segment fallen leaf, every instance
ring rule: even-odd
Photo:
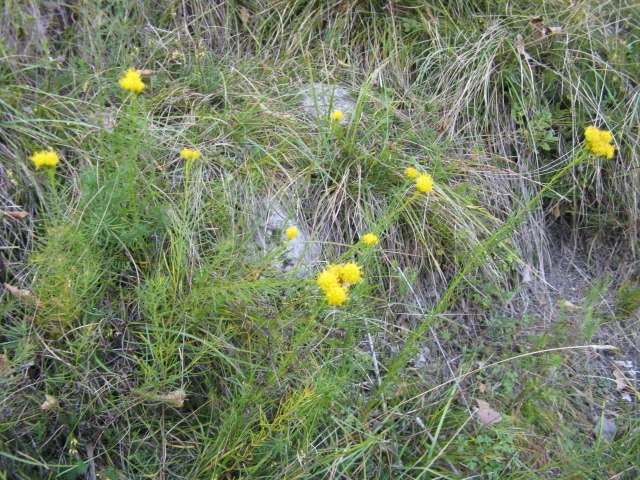
[[[2,214],[12,220],[21,220],[27,217],[30,214],[27,212],[19,210],[15,211],[1,211]]]
[[[502,420],[502,415],[498,412],[490,407],[489,403],[483,400],[475,399],[478,404],[478,408],[475,412],[481,424],[486,426],[487,425],[498,422]]]
[[[528,57],[528,55],[525,50],[525,43],[523,38],[522,35],[518,34],[516,38],[516,48],[519,53],[523,56]]]
[[[618,367],[614,365],[614,369],[613,374],[615,378],[616,390],[629,393],[635,392],[628,382],[628,380],[623,371],[621,371]]]
[[[139,75],[144,76],[150,76],[154,74],[154,70],[148,69],[142,69],[138,70]]]
[[[569,311],[578,311],[582,308],[564,299],[562,299],[558,301],[558,306],[565,309]]]
[[[131,392],[136,396],[143,397],[147,401],[161,403],[165,403],[171,406],[178,408],[182,407],[184,403],[187,399],[186,393],[181,389],[165,394],[151,394],[146,392],[136,391]]]
[[[8,362],[4,354],[0,354],[0,374],[8,370],[9,366]]]
[[[241,6],[239,10],[240,16],[243,23],[246,24],[248,23],[251,17],[251,14],[249,10],[245,7]]]
[[[28,290],[18,288],[4,282],[4,287],[13,295],[24,304],[33,305],[37,307],[40,304],[39,299]]]
[[[491,390],[492,386],[491,384],[485,384],[481,382],[482,383],[479,383],[478,389],[480,392],[481,393],[486,393],[486,392]]]
[[[58,407],[59,403],[59,400],[55,397],[48,395],[46,395],[45,400],[40,407],[43,410],[47,411],[54,410]]]

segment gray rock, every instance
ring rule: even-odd
[[[302,87],[300,91],[301,105],[309,114],[313,118],[319,118],[323,120],[327,120],[332,111],[340,110],[344,113],[344,117],[340,123],[348,122],[355,109],[356,101],[352,98],[348,89],[342,86],[317,82],[312,84],[308,84]]]
[[[291,215],[287,215],[285,207],[276,199],[272,198],[256,203],[262,207],[259,215],[261,226],[257,234],[257,242],[261,250],[267,255],[284,246],[284,250],[273,259],[273,267],[281,272],[285,272],[296,269],[298,278],[309,277],[313,272],[313,266],[319,259],[321,252],[321,245],[311,239],[308,233]],[[298,229],[298,236],[290,241],[286,239],[285,230],[292,225]]]
[[[615,419],[604,416],[605,417],[599,417],[597,420],[593,430],[595,435],[601,439],[605,443],[611,443],[614,439],[617,432],[617,427]]]

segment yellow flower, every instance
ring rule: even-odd
[[[346,289],[339,285],[334,285],[325,292],[325,296],[326,300],[329,305],[337,306],[341,305],[345,302],[347,298],[347,294]]]
[[[340,110],[336,110],[332,112],[330,116],[331,120],[335,122],[339,122],[344,117],[344,113]]]
[[[137,94],[141,93],[144,89],[145,85],[142,80],[140,75],[136,69],[131,68],[126,72],[125,76],[120,79],[119,84],[123,89],[132,93]]]
[[[45,150],[34,153],[35,154],[29,158],[35,164],[36,168],[47,167],[55,167],[59,162],[59,157],[53,150],[49,149],[50,150]]]
[[[327,271],[334,275],[337,279],[340,279],[340,276],[342,267],[343,266],[334,264],[330,264],[327,268]]]
[[[288,227],[285,232],[288,240],[292,240],[296,238],[298,235],[298,230],[296,227],[292,226]]]
[[[362,237],[362,241],[367,245],[371,246],[376,245],[379,243],[379,239],[376,235],[371,233],[367,233]]]
[[[200,159],[201,155],[200,151],[192,149],[186,148],[186,147],[180,152],[180,156],[186,160],[195,160]]]
[[[360,268],[355,264],[350,262],[342,265],[340,273],[340,277],[342,281],[347,283],[352,284],[356,283],[361,277],[361,273]]]
[[[615,151],[615,147],[611,143],[613,139],[613,136],[610,131],[600,130],[594,126],[588,126],[585,130],[586,149],[595,155],[609,159],[613,158]]]
[[[419,176],[419,172],[416,168],[410,167],[406,169],[405,169],[404,173],[406,177],[407,177],[410,179],[414,179],[418,177]]]
[[[361,272],[359,267],[355,263],[350,263],[340,265],[330,264],[326,269],[318,275],[317,282],[318,285],[325,295],[326,301],[331,305],[340,305],[346,301],[349,285],[357,282],[361,277]]]
[[[433,191],[433,179],[429,174],[423,173],[418,176],[416,180],[416,187],[419,192],[424,193],[429,193]]]
[[[324,270],[326,271],[321,272],[317,279],[317,283],[321,290],[325,293],[335,286],[340,286],[340,282],[338,277],[332,272],[328,270]]]

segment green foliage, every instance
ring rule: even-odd
[[[577,475],[593,478],[636,469],[638,418],[621,408],[615,412],[626,426],[609,446],[592,441],[593,426],[580,415],[614,393],[608,380],[581,364],[585,352],[570,350],[583,341],[595,342],[606,316],[600,300],[618,284],[608,278],[592,287],[578,313],[562,312],[552,325],[532,312],[518,316],[506,312],[536,287],[519,285],[524,266],[544,277],[544,214],[552,201],[577,236],[584,226],[597,232],[617,231],[635,239],[638,148],[636,82],[640,49],[632,34],[638,31],[637,12],[624,2],[598,3],[475,1],[235,2],[117,1],[68,5],[57,2],[8,2],[0,18],[0,110],[0,194],[3,198],[0,254],[7,284],[0,293],[0,475],[9,478],[467,478],[530,478]],[[348,85],[355,107],[341,124],[313,117],[300,106],[300,86],[315,82]],[[262,215],[278,201],[321,254],[307,257],[287,272],[275,267],[289,250],[277,227],[267,242]],[[357,262],[364,275],[341,308],[328,307],[314,280],[327,263]],[[583,127],[592,124],[613,131],[617,156],[607,161],[584,154]],[[144,69],[145,92],[136,97],[121,90],[117,81],[128,68]],[[27,158],[42,148],[53,148],[63,160],[55,170],[34,169]],[[430,174],[436,185],[433,193],[421,195],[403,173],[408,166]],[[627,317],[638,307],[633,278],[618,289],[617,307]],[[473,411],[476,400],[486,400],[504,419],[482,426]],[[178,155],[184,146],[201,150],[202,159],[188,162]],[[380,245],[368,247],[358,242],[367,231],[380,236]]]

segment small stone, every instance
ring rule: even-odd
[[[304,109],[314,118],[320,118],[328,121],[332,112],[340,110],[344,115],[340,123],[348,123],[350,117],[355,109],[356,101],[352,98],[348,89],[342,86],[317,82],[312,84],[308,84],[302,87],[300,91],[301,103]]]

